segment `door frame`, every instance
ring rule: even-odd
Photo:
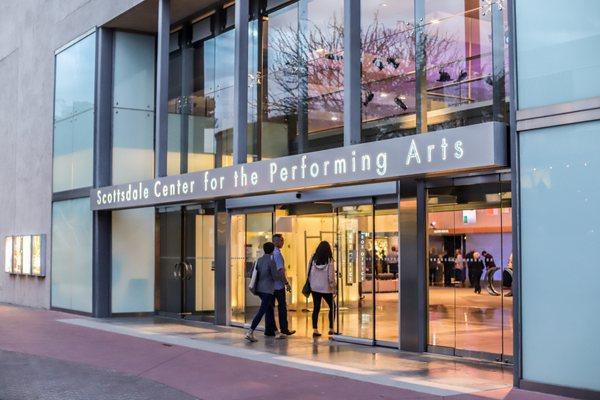
[[[197,272],[197,265],[193,265],[189,259],[195,257],[195,241],[196,237],[195,226],[195,217],[200,209],[213,210],[215,209],[209,205],[201,204],[195,204],[191,205],[176,205],[157,207],[155,209],[155,307],[154,314],[181,319],[185,318],[192,319],[199,314],[195,312],[195,299],[197,289],[195,283],[195,276]],[[179,241],[179,261],[176,265],[181,265],[182,271],[180,290],[180,299],[179,312],[174,312],[161,310],[161,292],[162,288],[161,269],[161,214],[166,214],[168,213],[176,213],[180,215],[179,234],[180,234]],[[201,321],[214,319],[214,315],[212,318],[199,317]],[[191,247],[194,252],[189,252]],[[187,281],[193,282],[189,285]],[[194,221],[189,219],[194,217]],[[215,281],[213,280],[216,289]]]
[[[513,346],[513,355],[508,355],[504,353],[505,338],[503,333],[508,332],[513,333],[513,339],[516,334],[514,330],[515,324],[515,316],[513,312],[513,329],[504,329],[504,299],[502,295],[501,309],[502,317],[501,353],[495,353],[457,348],[455,339],[455,347],[442,346],[429,344],[429,333],[430,329],[429,312],[429,286],[428,261],[422,266],[427,273],[426,289],[424,298],[425,304],[425,348],[427,352],[449,356],[471,358],[487,361],[513,364],[516,350]],[[424,199],[424,203],[425,220],[423,224],[425,240],[424,247],[421,252],[427,261],[429,248],[428,237],[429,239],[427,222],[429,215],[429,211],[427,205],[427,200],[429,196],[429,189],[459,187],[472,187],[480,184],[493,183],[497,184],[503,194],[506,188],[511,192],[511,174],[504,171],[497,171],[492,173],[459,178],[445,178],[426,181],[424,187],[425,192]],[[502,214],[500,213],[501,228],[500,235],[500,239],[501,247],[504,240],[502,236],[504,232]],[[502,198],[500,204],[500,210],[504,208]],[[515,206],[511,198],[511,207]],[[513,248],[513,255],[516,250]],[[503,267],[500,271],[504,271]],[[516,301],[513,296],[513,301]]]
[[[232,318],[233,311],[231,305],[231,278],[232,280],[231,271],[231,253],[231,217],[237,215],[244,215],[244,237],[243,250],[244,260],[243,264],[244,268],[244,277],[245,275],[245,269],[247,264],[246,255],[248,224],[247,218],[248,214],[271,213],[271,237],[273,234],[275,215],[275,206],[270,205],[268,206],[248,207],[228,210],[227,217],[228,232],[227,259],[226,268],[227,272],[226,276],[227,296],[227,318],[226,316],[227,325],[244,328],[249,327],[249,322],[247,322],[245,317],[246,311],[246,290],[244,290],[244,322],[234,321]],[[246,282],[244,278],[244,287]]]

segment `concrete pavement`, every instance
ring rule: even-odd
[[[3,366],[0,370],[0,399],[155,399],[288,399],[441,399],[445,396],[386,385],[318,372],[309,368],[293,368],[262,361],[255,361],[246,355],[237,358],[235,350],[224,354],[161,341],[162,337],[159,333],[149,334],[144,338],[87,327],[60,321],[76,319],[99,321],[58,312],[0,305],[0,348]],[[506,388],[481,392],[452,395],[452,399],[548,399],[553,397]],[[241,331],[228,334],[242,336]]]

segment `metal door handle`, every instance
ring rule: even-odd
[[[182,279],[183,273],[183,263],[176,263],[173,268],[173,277],[176,279]]]
[[[183,263],[184,267],[184,278],[187,280],[191,280],[191,279],[193,275],[193,269],[191,264],[187,262],[185,262]]]

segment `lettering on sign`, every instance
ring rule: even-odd
[[[91,189],[91,210],[128,208],[258,194],[280,191],[303,190],[318,187],[382,181],[411,176],[448,173],[459,171],[492,168],[506,165],[506,130],[503,124],[491,122],[477,125],[362,144],[234,166],[108,187]]]

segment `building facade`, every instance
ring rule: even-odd
[[[594,340],[600,326],[600,303],[595,297],[595,250],[600,244],[595,211],[599,188],[595,174],[600,94],[593,80],[600,67],[596,49],[600,44],[600,6],[593,1],[412,0],[402,1],[359,0],[153,1],[65,1],[38,12],[43,3],[32,0],[19,5],[3,4],[0,55],[2,153],[0,208],[4,272],[0,277],[0,301],[105,317],[160,315],[244,327],[259,304],[247,289],[253,264],[275,232],[285,236],[283,252],[292,289],[287,298],[292,326],[302,334],[310,331],[308,313],[313,303],[301,293],[311,255],[323,239],[333,246],[338,282],[333,340],[513,364],[516,387],[593,399],[600,393]]]

